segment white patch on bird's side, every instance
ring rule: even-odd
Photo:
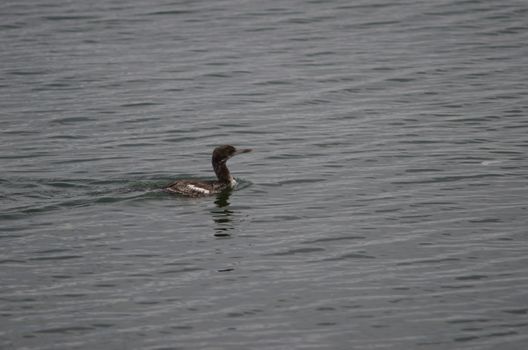
[[[233,178],[231,178],[230,185],[233,189],[237,184],[237,181]]]
[[[210,191],[206,189],[192,185],[193,184],[188,184],[187,187],[192,190],[198,192],[205,194],[210,194]]]

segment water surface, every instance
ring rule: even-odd
[[[0,348],[10,349],[522,349],[528,340],[528,247],[527,242],[528,60],[528,5],[521,1],[272,1],[27,1],[4,1],[0,6]],[[179,198],[157,190],[175,178],[213,178],[209,157],[214,146],[227,143],[256,150],[233,159],[228,164],[241,185],[234,192],[198,199]]]

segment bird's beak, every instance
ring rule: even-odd
[[[251,152],[252,152],[252,149],[237,149],[234,154],[235,155]]]

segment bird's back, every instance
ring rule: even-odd
[[[163,189],[167,192],[181,194],[187,196],[194,197],[198,197],[205,196],[220,192],[223,188],[221,184],[217,181],[209,181],[187,180],[176,180]]]

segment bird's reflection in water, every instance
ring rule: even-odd
[[[216,207],[210,211],[212,215],[215,223],[215,237],[231,237],[230,233],[233,229],[232,217],[233,213],[229,208],[230,203],[229,200],[232,190],[227,190],[218,194],[215,201]]]

